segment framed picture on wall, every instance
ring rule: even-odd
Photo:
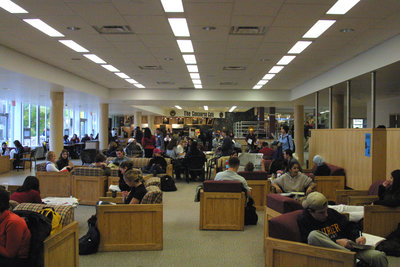
[[[163,124],[169,124],[169,118],[165,117],[163,119]]]
[[[198,123],[199,124],[203,124],[203,118],[199,118]]]
[[[184,124],[184,118],[180,117],[178,118],[177,119],[177,124]]]
[[[199,119],[197,118],[192,118],[192,124],[199,124]]]

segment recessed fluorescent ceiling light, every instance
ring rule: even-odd
[[[184,53],[193,53],[194,51],[193,46],[191,40],[177,40],[178,45],[181,52]]]
[[[140,88],[145,88],[145,86],[139,83],[138,84],[134,84],[135,87]]]
[[[310,30],[303,35],[303,38],[317,38],[323,33],[331,26],[337,21],[335,20],[318,20],[310,29]]]
[[[94,54],[85,54],[82,56],[84,56],[95,63],[100,64],[105,64],[107,63],[96,55]]]
[[[64,37],[64,35],[53,28],[41,20],[39,19],[25,19],[22,21],[24,21],[40,31],[51,37]]]
[[[256,85],[251,89],[261,89],[262,85],[256,84],[258,85]]]
[[[195,84],[202,84],[201,80],[197,79],[194,79],[192,80],[193,84],[197,85]]]
[[[290,63],[296,56],[283,56],[277,64],[278,65],[286,65]]]
[[[0,7],[11,13],[15,13],[13,14],[20,13],[28,13],[28,11],[27,11],[16,4],[9,0],[0,0]]]
[[[270,73],[275,73],[275,74],[280,72],[284,67],[282,66],[275,66],[271,68],[269,72]]]
[[[198,68],[197,65],[187,65],[187,68],[189,72],[198,72]]]
[[[186,64],[194,64],[198,63],[196,61],[195,55],[183,55],[183,58]]]
[[[206,110],[208,110],[208,106],[204,106],[204,110],[208,111]]]
[[[267,74],[261,79],[264,80],[268,80],[272,79],[275,75],[276,74]]]
[[[176,37],[189,37],[190,35],[186,19],[184,18],[169,18],[168,20],[173,32]]]
[[[119,70],[113,66],[111,65],[101,65],[102,67],[110,71],[111,72],[120,72],[120,70]]]
[[[195,84],[194,87],[197,89],[202,89],[203,88],[202,85]]]
[[[132,79],[125,79],[126,81],[132,84],[138,84],[138,82],[136,80]]]
[[[361,0],[339,0],[327,11],[326,15],[327,14],[343,15],[345,14]]]
[[[59,42],[60,42],[66,46],[77,52],[89,52],[89,51],[75,42],[71,40],[59,40]]]
[[[161,0],[161,2],[166,13],[167,12],[184,12],[183,5],[181,0]]]
[[[180,110],[182,109],[180,106],[176,105],[175,106],[176,108]]]
[[[230,110],[228,111],[231,112],[238,107],[236,106],[232,106]]]
[[[287,52],[290,54],[299,54],[309,46],[312,42],[313,41],[299,41]]]
[[[199,73],[190,73],[190,77],[193,79],[200,79],[200,77]]]
[[[121,78],[125,79],[129,79],[130,77],[124,73],[114,73]]]
[[[256,84],[259,85],[264,85],[268,83],[270,81],[268,80],[261,80]]]

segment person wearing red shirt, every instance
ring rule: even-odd
[[[272,158],[274,151],[273,149],[269,148],[268,144],[267,142],[263,142],[262,145],[262,147],[259,151],[259,153],[263,153],[263,158],[267,160]]]
[[[149,128],[145,128],[144,131],[144,136],[142,140],[142,145],[145,151],[145,157],[147,158],[151,158],[153,155],[153,151],[155,147],[156,141],[155,137],[151,133],[150,129]]]
[[[0,187],[0,266],[4,267],[11,266],[29,266],[29,261],[28,259],[31,234],[24,219],[8,210],[9,206],[9,193]]]
[[[28,176],[24,181],[23,185],[17,189],[17,191],[11,195],[10,199],[18,202],[19,203],[42,203],[42,200],[39,192],[39,180],[34,176]]]

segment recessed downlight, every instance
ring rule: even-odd
[[[201,28],[204,30],[209,31],[216,30],[216,27],[212,26],[205,26]]]
[[[344,29],[340,29],[340,32],[345,33],[352,32],[356,31],[352,28],[342,28]]]
[[[76,26],[68,26],[67,29],[73,31],[77,31],[81,29],[80,27]]]

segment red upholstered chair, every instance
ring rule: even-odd
[[[368,190],[337,190],[336,193],[336,203],[338,204],[355,205],[367,205],[371,203],[375,200],[379,200],[378,193],[379,185],[380,185],[385,181],[383,180],[378,180],[371,184],[371,185]]]
[[[204,190],[203,188],[200,192],[200,230],[244,230],[244,218],[245,196],[243,185],[239,182],[225,181],[216,181],[208,180],[203,183]]]
[[[330,265],[331,266],[339,266],[354,267],[355,263],[355,252],[350,252],[339,250],[313,246],[301,242],[300,231],[297,223],[297,219],[303,211],[301,210],[286,213],[274,218],[273,218],[266,222],[269,226],[269,231],[267,236],[265,239],[265,266],[271,267],[302,266],[313,267]]]

